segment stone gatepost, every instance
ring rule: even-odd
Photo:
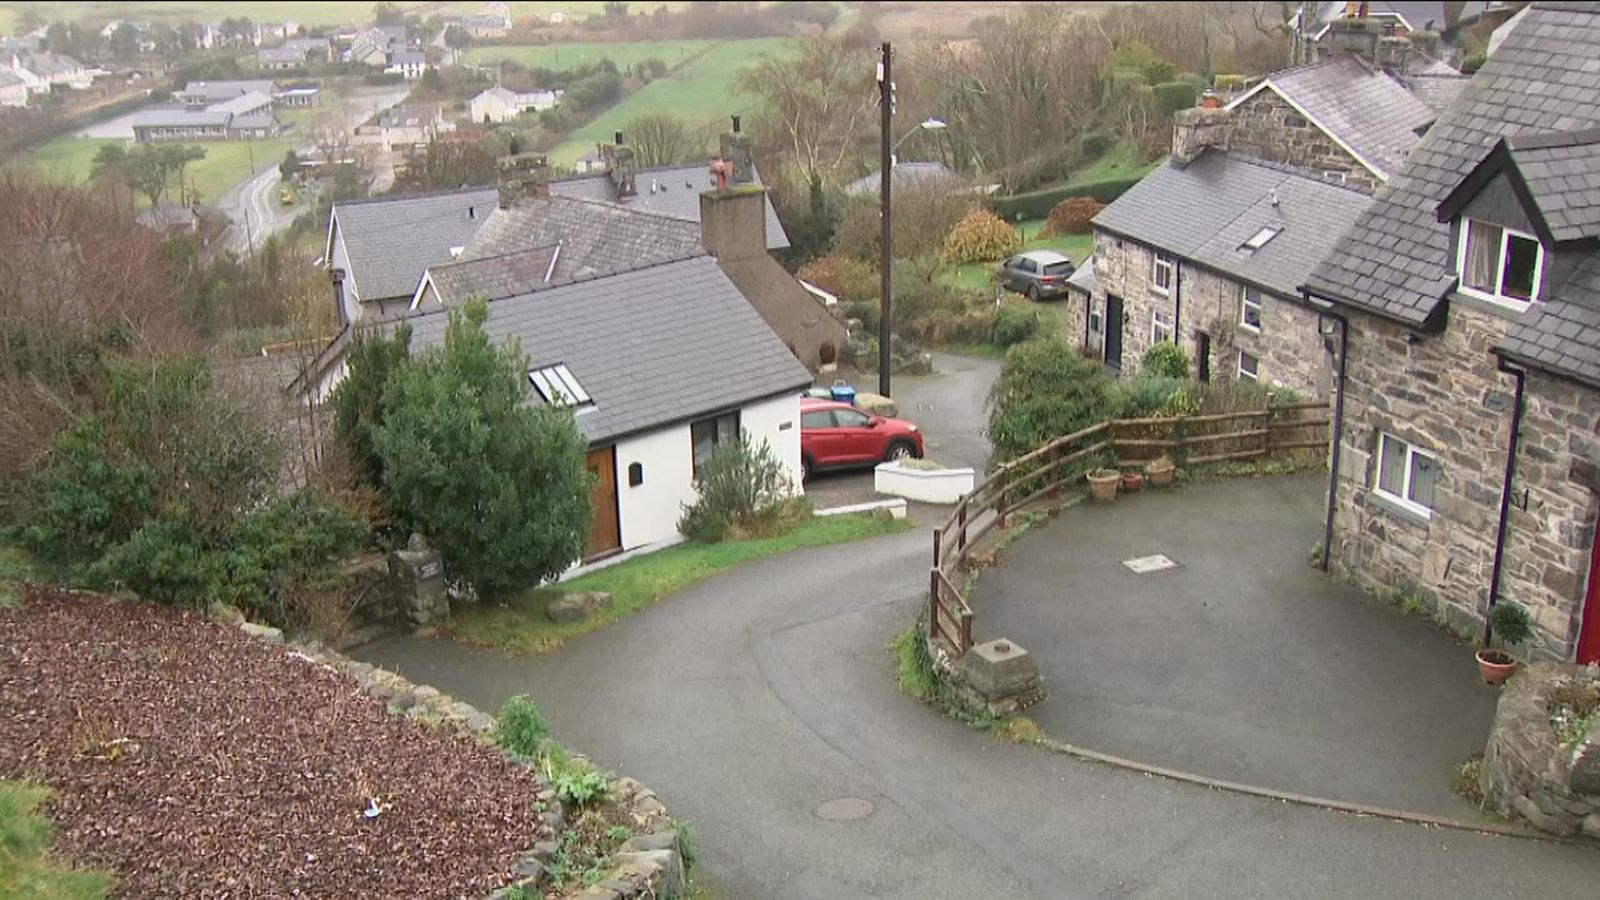
[[[991,715],[1001,718],[1012,716],[1044,699],[1044,689],[1037,665],[1026,650],[1005,638],[973,645],[956,664],[954,681],[965,705],[984,709]]]
[[[429,548],[412,547],[392,552],[388,558],[389,572],[395,586],[395,593],[402,615],[411,625],[422,626],[449,617],[449,600],[443,575],[442,560],[437,552]]]

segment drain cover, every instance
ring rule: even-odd
[[[863,798],[853,797],[842,797],[823,802],[814,810],[814,814],[823,821],[840,822],[859,820],[868,816],[875,810],[874,803]]]
[[[1125,560],[1121,563],[1127,568],[1136,574],[1147,574],[1177,567],[1177,563],[1162,553]]]

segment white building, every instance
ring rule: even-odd
[[[488,89],[473,98],[470,104],[470,115],[473,123],[502,123],[512,120],[525,111],[540,111],[555,107],[561,102],[564,92],[559,90],[550,91],[514,92],[499,85]]]
[[[0,69],[0,106],[9,107],[25,107],[28,103],[30,92],[27,85],[18,74],[8,69]]]

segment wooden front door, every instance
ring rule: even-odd
[[[1586,601],[1581,615],[1576,657],[1576,661],[1580,664],[1595,662],[1600,663],[1600,522],[1597,522],[1595,545],[1592,557]]]
[[[1104,360],[1107,366],[1120,370],[1122,365],[1123,345],[1123,298],[1108,294],[1106,300]]]
[[[586,459],[586,467],[593,476],[590,499],[593,512],[593,519],[585,559],[590,560],[618,552],[621,548],[615,461],[615,446],[590,450]]]

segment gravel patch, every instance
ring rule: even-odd
[[[532,771],[468,736],[391,713],[344,675],[203,617],[174,609],[52,591],[35,591],[21,607],[0,611],[0,777],[37,779],[57,790],[48,812],[58,825],[57,848],[77,864],[110,869],[118,896],[218,896],[481,897],[513,879],[515,862],[525,849],[552,837],[534,804],[541,785]],[[376,801],[381,811],[374,819],[363,814]]]

